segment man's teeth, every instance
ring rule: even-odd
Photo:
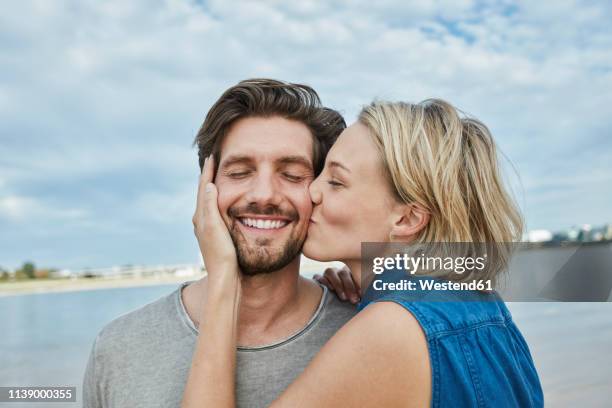
[[[242,218],[240,221],[245,225],[256,228],[261,229],[276,229],[281,228],[288,224],[288,221],[280,220],[266,220],[256,219]]]

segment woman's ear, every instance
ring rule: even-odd
[[[413,203],[414,204],[403,204],[398,207],[397,211],[394,211],[394,215],[395,219],[390,234],[390,241],[412,241],[420,231],[422,231],[427,225],[430,219],[430,213],[424,208],[421,205]]]

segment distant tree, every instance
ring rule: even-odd
[[[34,275],[36,279],[46,279],[50,277],[49,269],[39,269],[35,270],[35,275]]]
[[[25,262],[22,267],[21,270],[29,279],[33,279],[35,276],[35,265],[31,262]]]

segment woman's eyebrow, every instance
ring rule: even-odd
[[[351,172],[347,167],[343,165],[339,162],[335,161],[331,161],[330,163],[329,161],[329,166],[333,168],[334,167],[340,168],[349,173]]]

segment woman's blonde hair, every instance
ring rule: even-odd
[[[466,117],[448,102],[438,99],[429,99],[417,104],[375,101],[362,109],[358,120],[368,127],[378,148],[388,180],[399,202],[419,204],[430,213],[430,220],[427,226],[422,230],[415,243],[485,243],[494,246],[495,256],[488,278],[494,278],[501,269],[506,269],[509,257],[509,243],[520,240],[523,226],[522,218],[517,206],[504,187],[499,167],[495,143],[489,130],[481,121]]]

